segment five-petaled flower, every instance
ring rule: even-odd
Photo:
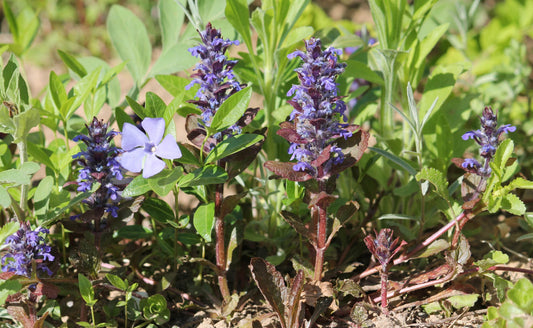
[[[491,107],[485,107],[481,117],[481,129],[467,132],[462,137],[463,140],[473,139],[481,146],[479,155],[485,159],[484,164],[479,163],[476,159],[470,158],[465,159],[461,164],[462,168],[468,172],[477,174],[483,177],[488,177],[491,173],[490,164],[496,152],[497,147],[501,141],[503,134],[516,131],[516,127],[509,124],[502,125],[497,129],[497,116],[493,111]]]
[[[44,235],[49,233],[50,230],[40,227],[32,231],[28,223],[26,221],[17,232],[6,238],[5,244],[9,247],[7,252],[2,258],[2,271],[7,272],[13,272],[18,275],[30,277],[32,272],[32,261],[35,261],[37,270],[44,272],[51,276],[53,273],[47,266],[46,262],[52,262],[55,258],[51,253],[51,247],[45,244]]]
[[[120,155],[117,159],[121,166],[129,171],[137,173],[141,171],[144,178],[148,178],[162,171],[165,167],[165,163],[161,158],[173,160],[182,157],[181,152],[174,138],[170,135],[163,137],[165,130],[165,120],[162,118],[152,118],[146,117],[141,124],[147,135],[142,132],[132,124],[124,123],[122,134],[122,148],[125,152]]]

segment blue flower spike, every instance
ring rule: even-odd
[[[162,118],[152,118],[146,117],[141,124],[147,134],[145,134],[132,124],[124,123],[122,134],[122,148],[125,152],[120,155],[117,159],[121,166],[131,172],[137,173],[142,171],[142,175],[145,179],[151,177],[162,171],[165,167],[165,162],[161,159],[168,159],[172,160],[180,158],[182,154],[174,138],[170,135],[163,137],[165,129],[165,120]]]
[[[86,192],[91,190],[94,183],[100,183],[100,188],[83,201],[92,209],[103,208],[114,217],[117,217],[118,208],[116,205],[120,199],[120,188],[115,184],[117,180],[123,180],[122,170],[117,160],[117,156],[121,150],[111,145],[111,141],[118,133],[114,131],[108,131],[108,124],[94,117],[91,123],[86,126],[88,131],[88,135],[78,135],[72,140],[77,141],[82,141],[87,147],[86,151],[81,151],[72,157],[80,167],[77,181],[78,185],[77,191]]]
[[[296,171],[304,171],[317,178],[327,175],[332,166],[344,162],[344,155],[340,148],[335,145],[334,140],[340,137],[348,138],[352,136],[349,125],[341,122],[345,119],[346,105],[339,95],[336,80],[338,75],[342,73],[346,65],[338,62],[338,57],[341,53],[341,49],[329,48],[323,50],[319,39],[312,38],[306,41],[306,52],[298,50],[288,55],[289,60],[298,57],[303,61],[302,66],[294,70],[298,73],[300,84],[292,86],[287,95],[294,97],[288,101],[294,108],[289,119],[294,122],[294,129],[297,137],[291,139],[289,154],[299,162],[292,169]],[[325,156],[324,152],[329,152],[328,160],[320,160]]]
[[[489,177],[491,173],[490,164],[496,152],[498,146],[504,134],[507,133],[516,131],[516,127],[509,124],[503,125],[497,128],[497,116],[494,112],[491,107],[485,107],[481,117],[481,129],[466,132],[462,137],[463,140],[474,139],[480,146],[480,156],[485,159],[484,166],[475,159],[469,158],[465,159],[461,164],[462,168],[469,172],[476,174],[483,177]]]
[[[32,230],[26,221],[17,232],[7,237],[5,243],[8,247],[7,253],[1,258],[2,272],[13,272],[18,275],[31,277],[32,269],[32,261],[36,261],[36,267],[38,271],[45,272],[48,276],[52,276],[53,272],[49,269],[46,262],[52,262],[55,258],[51,253],[51,247],[46,245],[44,236],[49,233],[49,230],[41,227]]]
[[[201,125],[204,127],[209,127],[215,114],[225,100],[235,93],[243,89],[245,85],[238,82],[235,78],[233,71],[233,67],[237,64],[237,60],[229,60],[226,55],[226,52],[231,45],[238,45],[239,41],[222,38],[221,32],[208,23],[205,29],[199,32],[201,39],[201,43],[188,49],[191,54],[201,60],[194,68],[195,73],[192,75],[193,79],[187,87],[188,89],[197,83],[200,87],[196,95],[197,100],[190,100],[189,102],[197,105],[201,112]],[[238,122],[227,129],[212,136],[215,140],[215,143],[221,142],[226,136],[231,136],[242,133],[243,124]]]

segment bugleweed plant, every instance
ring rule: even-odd
[[[442,1],[368,0],[373,22],[363,26],[348,20],[332,20],[316,1],[265,0],[258,3],[245,0],[128,2],[126,6],[96,0],[93,8],[81,1],[75,9],[63,2],[39,4],[5,0],[2,13],[11,35],[0,47],[0,314],[1,327],[283,327],[364,327],[376,324],[392,326],[453,324],[463,319],[484,327],[523,327],[531,324],[533,297],[530,280],[513,275],[530,275],[532,226],[531,93],[528,87],[531,63],[527,56],[533,19],[531,3],[515,0],[489,5],[480,1]],[[101,38],[100,58],[70,52],[78,46],[56,40],[57,57],[65,65],[47,73],[47,84],[37,91],[33,61],[58,34],[41,27],[41,21],[56,24],[70,11],[86,15],[79,22],[91,37],[90,48]],[[416,308],[436,315],[411,320]]]

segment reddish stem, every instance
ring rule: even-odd
[[[381,307],[384,314],[387,315],[389,314],[387,299],[388,279],[388,272],[385,267],[385,270],[382,270],[381,275]]]
[[[223,184],[217,184],[215,194],[215,222],[216,244],[215,246],[216,250],[216,263],[218,270],[218,283],[221,294],[224,300],[228,300],[231,296],[229,290],[226,274],[226,265],[227,261],[225,247],[225,241],[224,222],[224,218],[220,216],[223,196]]]
[[[317,238],[315,249],[316,251],[315,261],[314,280],[316,281],[320,281],[322,276],[325,248],[326,250],[326,238],[327,216],[327,211],[319,206],[315,206],[315,210],[318,210]]]
[[[488,269],[488,270],[493,271],[508,271],[524,273],[531,275],[533,275],[533,270],[530,269],[520,268],[511,267],[503,265],[497,265],[489,268]]]

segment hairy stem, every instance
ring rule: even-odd
[[[388,272],[387,268],[384,268],[381,273],[381,307],[384,314],[387,315],[389,314],[387,299],[388,279]]]
[[[227,261],[224,236],[225,236],[224,227],[224,218],[220,216],[223,196],[223,184],[217,184],[215,194],[215,220],[216,246],[216,263],[218,270],[218,282],[220,291],[224,300],[228,300],[231,296],[229,290],[226,274],[226,267]]]
[[[326,235],[327,219],[327,215],[326,210],[320,207],[321,206],[316,206],[314,211],[318,210],[317,235],[317,239],[315,248],[316,252],[315,260],[314,277],[314,281],[320,281],[322,276],[323,267],[324,259],[324,255],[326,248]]]

